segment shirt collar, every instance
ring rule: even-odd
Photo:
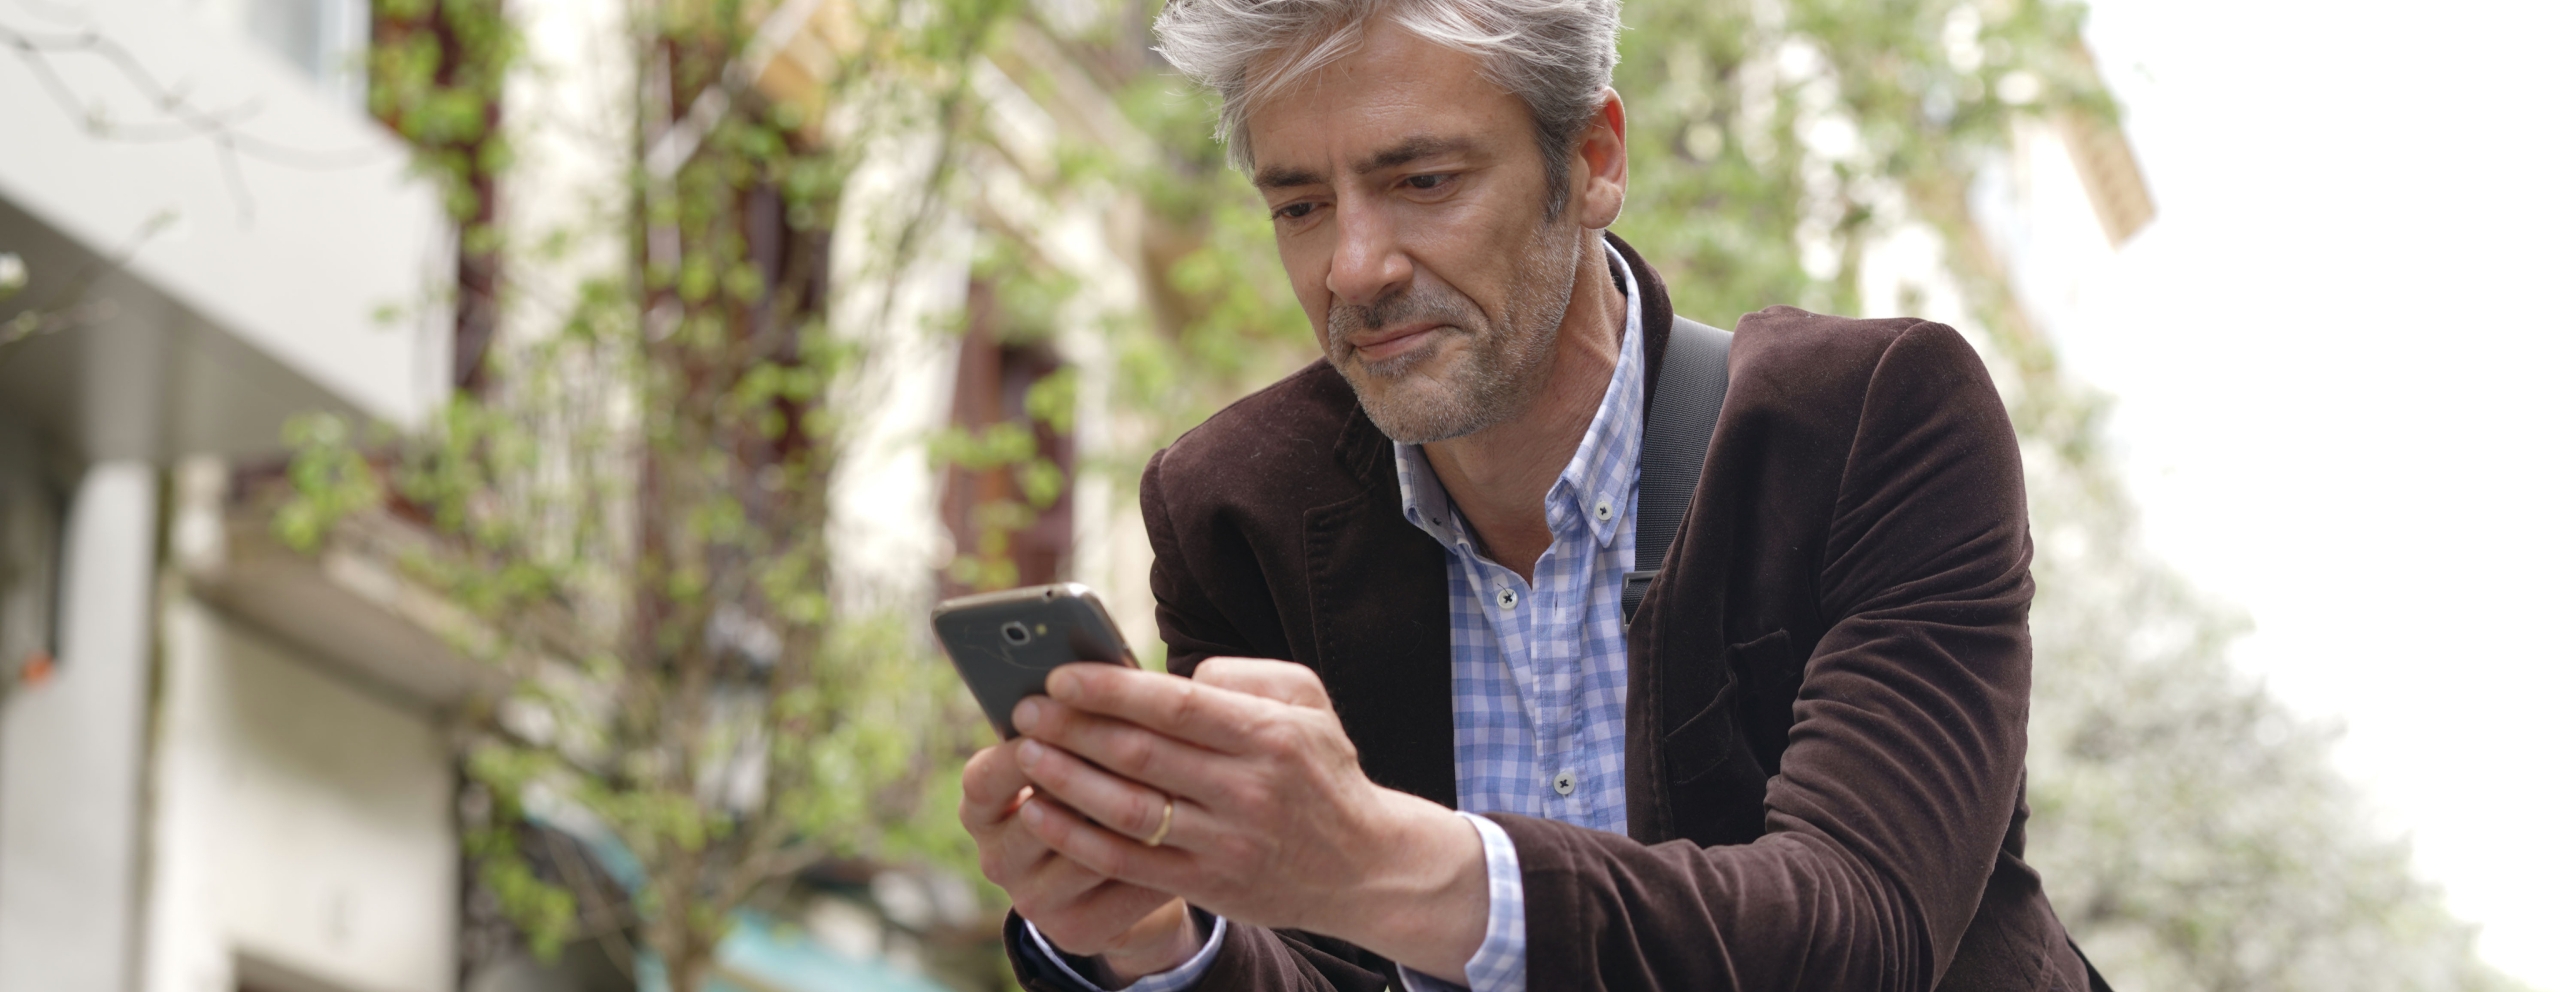
[[[1627,303],[1620,353],[1603,399],[1569,463],[1547,495],[1545,503],[1550,531],[1563,533],[1566,524],[1579,516],[1600,545],[1610,544],[1620,523],[1631,517],[1633,488],[1641,451],[1643,423],[1641,408],[1644,358],[1641,303],[1630,263],[1603,241],[1613,280]],[[1419,445],[1395,443],[1393,451],[1405,519],[1454,552],[1470,545],[1463,523]]]

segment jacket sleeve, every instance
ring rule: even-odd
[[[1915,324],[1886,342],[1861,395],[1839,405],[1856,418],[1815,576],[1824,628],[1807,664],[1778,771],[1768,783],[1763,834],[1753,843],[1703,848],[1684,839],[1648,846],[1620,836],[1527,817],[1495,816],[1519,849],[1529,920],[1530,988],[1928,990],[1940,979],[1976,910],[2009,827],[2023,773],[2029,680],[2027,611],[2032,594],[2022,472],[2014,434],[1989,375],[1959,335],[1940,324]]]
[[[1371,992],[1395,987],[1395,964],[1347,942],[1291,930],[1277,930],[1229,922],[1224,947],[1195,988],[1201,992],[1244,990],[1279,992]],[[1270,652],[1255,650],[1191,578],[1190,566],[1168,515],[1161,479],[1162,451],[1149,461],[1141,480],[1140,504],[1156,557],[1150,580],[1157,601],[1159,629],[1168,646],[1168,668],[1187,677],[1203,659],[1216,656],[1261,656]],[[1009,930],[1006,948],[1018,980],[1031,992],[1080,992],[1050,975],[1042,963],[1030,960]]]

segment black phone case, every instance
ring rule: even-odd
[[[1133,656],[1094,591],[1078,583],[1064,583],[977,594],[944,601],[931,614],[938,639],[994,726],[1007,739],[1017,736],[1009,714],[1022,697],[1043,692],[1046,677],[1053,668],[1080,660],[1136,666]]]

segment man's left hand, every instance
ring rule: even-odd
[[[1299,664],[1255,659],[1215,658],[1202,662],[1191,679],[1097,664],[1070,665],[1051,673],[1047,696],[1027,698],[1014,712],[1023,770],[1045,793],[1027,802],[1021,813],[1035,834],[1059,853],[1105,876],[1185,897],[1194,905],[1242,923],[1302,929],[1347,939],[1417,970],[1462,982],[1465,963],[1482,941],[1489,900],[1481,842],[1472,826],[1438,804],[1369,782],[1317,676]]]

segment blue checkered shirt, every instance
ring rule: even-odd
[[[1644,361],[1640,300],[1630,292],[1616,370],[1585,436],[1543,502],[1552,542],[1533,567],[1533,583],[1485,557],[1418,447],[1397,445],[1395,453],[1406,518],[1442,544],[1447,561],[1458,805],[1463,813],[1514,813],[1624,834],[1627,829],[1624,720],[1628,663],[1619,607],[1620,581],[1634,567],[1636,486],[1642,448]],[[1481,992],[1524,989],[1526,919],[1516,854],[1506,834],[1486,818],[1469,815],[1485,842],[1493,898],[1484,942],[1465,967],[1469,986]],[[1611,247],[1609,261],[1621,287],[1633,286],[1626,263]],[[1409,988],[1446,988],[1446,984],[1406,970]]]
[[[1516,813],[1624,834],[1627,828],[1624,752],[1628,658],[1619,612],[1620,582],[1634,566],[1636,495],[1642,445],[1644,362],[1639,298],[1629,290],[1619,358],[1600,406],[1572,458],[1543,501],[1552,543],[1533,566],[1534,584],[1480,554],[1476,540],[1418,446],[1397,444],[1394,452],[1405,517],[1445,547],[1459,810],[1484,842],[1491,898],[1486,937],[1465,968],[1468,985],[1479,992],[1512,992],[1526,988],[1526,917],[1517,852],[1504,830],[1479,813]],[[1222,920],[1201,952],[1181,968],[1142,979],[1133,992],[1173,992],[1197,982],[1224,942]],[[1025,934],[1040,954],[1095,992],[1031,928]],[[1621,290],[1633,287],[1632,271],[1614,248],[1604,248]],[[1401,969],[1408,989],[1452,988],[1428,975]]]

